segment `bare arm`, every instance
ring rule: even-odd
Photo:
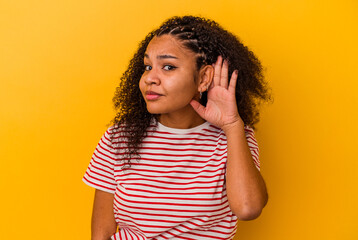
[[[114,216],[113,204],[114,198],[114,194],[103,191],[96,189],[95,193],[92,216],[91,231],[91,240],[110,240],[112,235],[116,232],[116,224]]]
[[[237,71],[233,71],[230,82],[228,79],[228,61],[219,56],[216,63],[211,67],[206,67],[206,72],[209,77],[203,79],[203,82],[209,86],[207,103],[205,107],[197,101],[193,99],[190,103],[194,109],[202,118],[215,125],[223,129],[227,138],[227,158],[226,179],[227,195],[230,207],[234,214],[241,220],[251,220],[256,218],[260,215],[263,208],[266,205],[268,197],[265,183],[260,173],[256,168],[245,136],[244,123],[239,114],[236,102],[236,83],[238,75]],[[211,77],[213,68],[214,68],[214,78]],[[212,81],[205,82],[204,80],[212,78]],[[206,91],[203,87],[200,91]]]
[[[264,180],[255,165],[246,139],[243,123],[232,124],[231,126],[223,129],[227,137],[228,154],[227,165],[226,180],[227,194],[230,206],[231,209],[240,220],[251,220],[256,218],[260,215],[263,208],[267,204],[268,197]]]

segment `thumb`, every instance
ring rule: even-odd
[[[200,116],[204,119],[205,113],[206,108],[197,101],[195,100],[191,100],[191,102],[190,103],[193,108],[199,115]]]

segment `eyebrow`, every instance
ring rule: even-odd
[[[161,55],[157,56],[157,59],[170,59],[168,58],[179,59],[177,57],[170,55],[164,54],[166,55]],[[144,56],[145,58],[149,58],[149,55],[145,53]]]

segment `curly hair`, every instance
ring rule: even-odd
[[[197,55],[196,63],[197,71],[204,65],[210,65],[216,62],[219,55],[220,55],[229,62],[229,77],[236,68],[238,72],[236,88],[236,99],[239,114],[245,124],[253,128],[259,120],[259,104],[270,99],[267,83],[264,80],[261,63],[254,54],[254,53],[241,43],[238,37],[224,29],[219,24],[212,20],[200,17],[187,15],[189,16],[175,16],[167,20],[157,29],[150,32],[140,44],[136,52],[130,62],[127,69],[120,79],[120,83],[116,90],[113,100],[116,116],[111,121],[115,129],[120,129],[122,139],[121,142],[126,144],[125,151],[123,155],[124,166],[130,167],[130,161],[139,158],[138,150],[140,147],[142,140],[146,135],[146,130],[150,125],[155,116],[147,111],[146,104],[139,87],[139,82],[145,70],[143,61],[145,52],[149,43],[154,37],[169,34],[179,41],[185,47]],[[201,99],[201,103],[206,106],[207,96],[205,91]]]

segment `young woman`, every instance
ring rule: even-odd
[[[172,17],[149,34],[141,43],[122,78],[113,100],[118,113],[97,146],[83,180],[87,184],[96,188],[92,219],[92,240],[126,239],[231,239],[235,236],[237,219],[248,220],[258,218],[268,199],[265,183],[259,171],[258,147],[254,135],[254,125],[258,120],[258,103],[269,98],[266,85],[263,79],[261,64],[254,54],[233,35],[211,20],[192,16]]]

